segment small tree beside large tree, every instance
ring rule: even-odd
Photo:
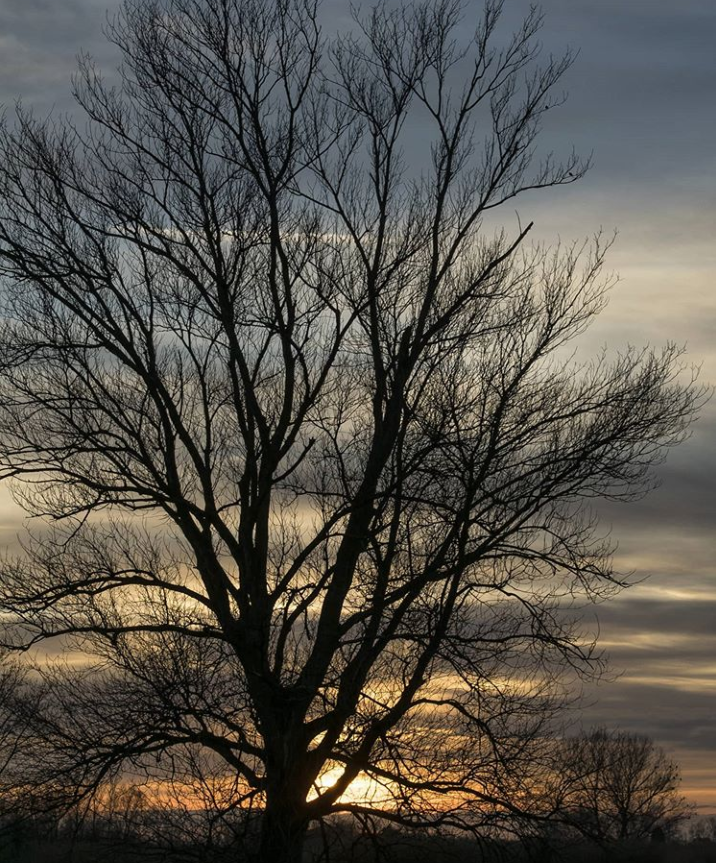
[[[497,231],[485,225],[494,210],[528,191],[571,183],[585,171],[580,160],[538,156],[537,134],[570,59],[539,61],[536,11],[501,48],[495,46],[502,2],[489,0],[481,16],[451,0],[369,10],[348,33],[324,36],[313,0],[139,0],[127,3],[108,31],[124,58],[119,87],[108,86],[85,57],[74,90],[85,121],[38,120],[22,109],[0,132],[0,272],[1,278],[0,465],[25,510],[41,524],[0,574],[0,606],[10,647],[26,649],[53,639],[73,654],[69,666],[43,663],[26,718],[34,736],[26,783],[82,800],[114,776],[149,778],[156,789],[192,764],[232,791],[228,810],[257,812],[262,824],[258,855],[267,862],[298,860],[308,826],[341,811],[408,824],[473,827],[486,811],[519,810],[519,799],[500,794],[500,776],[517,769],[545,728],[563,669],[590,669],[591,651],[560,606],[610,593],[618,584],[588,506],[593,499],[632,499],[649,487],[648,469],[683,435],[701,395],[680,379],[679,350],[632,350],[577,365],[565,347],[604,306],[603,243],[552,250],[529,244],[531,223]],[[416,159],[416,121],[424,138],[424,160]]]
[[[677,826],[693,814],[693,809],[679,793],[681,779],[678,767],[649,736],[599,727],[563,741],[559,744],[555,768],[558,773],[563,795],[561,806],[566,815],[566,821],[600,844],[610,845],[627,840],[642,839],[673,834]]]

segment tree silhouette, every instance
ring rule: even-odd
[[[603,844],[630,839],[648,839],[658,831],[662,837],[673,832],[676,825],[690,817],[692,809],[679,793],[680,776],[678,767],[649,736],[599,727],[562,742],[556,764],[564,794],[563,805],[567,812],[567,820],[588,836]]]
[[[14,800],[17,790],[17,777],[12,769],[13,758],[23,733],[22,723],[17,721],[14,706],[14,702],[19,688],[22,684],[26,672],[15,662],[8,661],[7,651],[0,655],[0,834],[7,825],[6,820],[8,815],[12,815],[15,809]]]
[[[520,804],[499,794],[501,774],[519,764],[549,715],[560,669],[588,667],[591,653],[560,607],[618,586],[588,506],[592,498],[630,499],[648,488],[648,469],[683,433],[701,395],[681,382],[677,349],[635,350],[577,365],[565,347],[604,306],[603,242],[552,250],[527,243],[532,224],[496,231],[485,225],[493,210],[529,190],[571,183],[586,169],[574,154],[562,162],[536,148],[541,119],[570,60],[538,57],[539,14],[533,11],[502,48],[494,47],[502,2],[490,0],[478,22],[451,0],[372,10],[343,35],[324,36],[313,0],[140,0],[126,4],[108,34],[124,55],[120,87],[107,86],[88,57],[82,60],[74,91],[86,121],[38,120],[21,108],[0,134],[0,258],[3,348],[0,369],[0,464],[25,509],[44,525],[25,541],[25,554],[2,565],[0,601],[10,647],[27,648],[54,638],[85,661],[40,667],[31,711],[34,759],[26,782],[82,799],[116,776],[172,777],[190,755],[222,761],[236,812],[253,809],[262,825],[258,855],[265,861],[299,860],[307,826],[340,811],[417,825],[474,825],[488,807],[504,812]],[[366,798],[346,793],[369,777]]]

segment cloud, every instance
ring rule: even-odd
[[[73,104],[70,94],[70,78],[76,67],[77,54],[81,51],[90,51],[110,71],[116,60],[116,50],[107,43],[101,32],[106,19],[105,10],[119,10],[119,0],[64,0],[60,3],[49,0],[3,0],[0,9],[0,104],[11,105],[20,97],[28,107],[34,107],[42,114],[52,109],[62,112],[71,109]]]
[[[677,700],[672,687],[655,683],[632,682],[627,679],[614,681],[587,690],[586,698],[594,700],[584,708],[584,724],[602,724],[648,735],[667,747],[688,750],[696,749],[708,753],[711,761],[716,755],[716,716],[713,709],[714,692],[679,691]]]

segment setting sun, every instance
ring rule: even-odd
[[[352,804],[373,805],[385,805],[390,802],[392,795],[385,785],[362,773],[353,780],[344,794],[339,798],[339,802]],[[336,766],[323,773],[316,782],[315,790],[309,799],[315,799],[322,792],[330,788],[341,778],[344,769],[340,766]]]

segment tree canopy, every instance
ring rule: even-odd
[[[599,727],[560,742],[555,766],[561,776],[559,780],[564,798],[561,804],[567,815],[567,820],[588,836],[603,844],[613,844],[618,841],[650,838],[655,835],[665,836],[673,833],[677,825],[691,816],[693,810],[679,793],[680,777],[678,767],[652,739],[645,735]]]

